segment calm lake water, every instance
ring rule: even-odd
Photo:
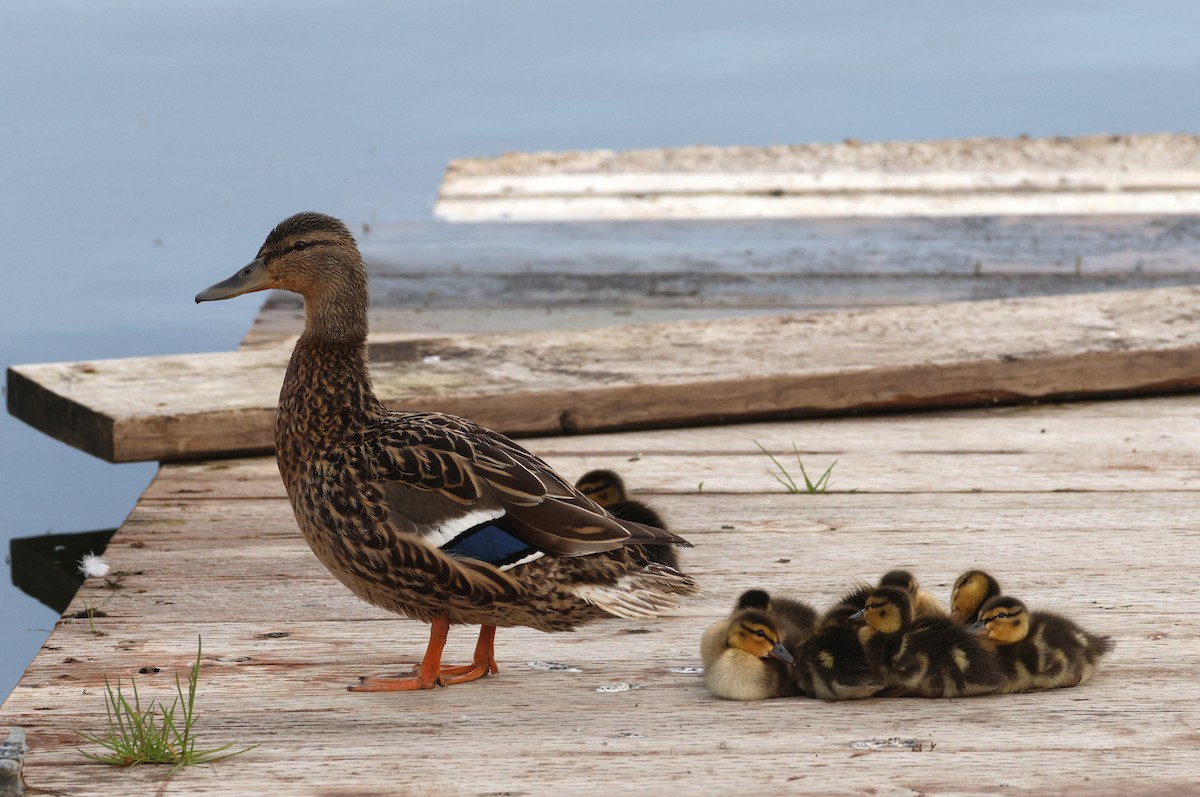
[[[760,145],[830,141],[1199,130],[1200,126],[1200,5],[1176,2],[1011,2],[1002,4],[757,2],[752,4],[470,0],[391,2],[60,2],[9,0],[0,5],[0,365],[234,348],[258,310],[254,300],[193,306],[194,293],[250,260],[273,223],[300,209],[324,210],[351,222],[428,218],[442,169],[449,158],[517,150],[656,147],[698,143]],[[0,539],[119,526],[154,473],[153,464],[112,466],[79,453],[5,416],[0,418]],[[8,693],[58,617],[11,587],[7,571],[0,582],[0,696]]]

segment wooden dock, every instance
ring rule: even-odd
[[[1192,588],[1200,539],[1200,396],[1189,394],[1100,401],[1114,392],[1155,388],[1135,361],[1176,364],[1157,389],[1183,390],[1200,377],[1200,356],[1189,345],[1200,330],[1192,289],[1124,295],[1147,306],[1146,324],[1176,332],[1146,337],[1144,351],[1111,372],[1128,380],[1089,383],[1094,400],[738,423],[600,434],[553,434],[523,441],[570,478],[596,467],[612,467],[696,547],[682,557],[705,591],[672,617],[653,622],[607,621],[562,636],[512,628],[497,635],[498,675],[470,685],[413,694],[353,694],[343,689],[359,675],[405,669],[422,653],[428,629],[361,604],[323,570],[299,535],[271,457],[202,458],[165,464],[107,550],[120,584],[90,579],[0,712],[0,725],[27,729],[26,779],[33,794],[391,795],[396,794],[653,794],[681,786],[697,793],[872,794],[1195,794],[1200,776],[1200,598]],[[824,605],[857,579],[871,579],[893,566],[909,567],[943,598],[959,571],[983,566],[1034,607],[1062,611],[1117,643],[1092,682],[1073,690],[956,700],[880,699],[835,704],[803,699],[733,704],[708,697],[697,671],[700,632],[726,612],[742,589],[756,585]],[[120,770],[85,761],[79,734],[104,728],[103,678],[136,678],[142,698],[168,699],[195,655],[198,636],[204,644],[197,726],[201,746],[235,742],[260,746],[232,760],[168,773],[162,766]],[[413,338],[427,318],[442,332],[493,333],[504,318],[528,317],[535,305],[468,297],[456,307],[442,281],[423,312],[410,302],[422,277],[408,278],[409,292],[387,290],[389,261],[415,270],[413,253],[377,244],[372,264],[375,337]],[[1157,277],[1190,283],[1192,237],[1169,232],[1198,224],[1181,217],[1109,219],[1135,256],[1090,287],[1144,288]],[[945,273],[891,264],[896,281],[876,280],[880,267],[864,268],[858,307],[944,297]],[[635,320],[758,314],[754,299],[723,305],[703,292],[654,297]],[[834,465],[827,494],[789,496],[772,477],[760,443],[789,464],[794,445],[810,474]],[[270,355],[298,331],[294,304],[271,300],[244,347],[246,357]],[[1096,348],[1123,353],[1119,312],[1090,327],[1105,346],[1090,348],[1050,327],[1035,337],[1044,355],[1084,360]],[[598,325],[625,302],[616,288],[609,305],[558,309],[546,326]],[[967,312],[933,336],[944,341],[1000,340],[1002,332]],[[599,291],[605,258],[557,266]],[[973,379],[996,379],[1012,362],[984,345]],[[898,228],[854,221],[865,250]],[[635,233],[687,251],[689,237],[641,226]],[[1059,306],[1064,328],[1090,328],[1069,312],[1087,298],[1068,295]],[[468,657],[474,634],[452,630],[449,656]],[[889,360],[877,351],[846,371],[877,374]],[[799,310],[830,302],[816,279]],[[930,374],[909,369],[911,394],[929,391]],[[1071,248],[1048,232],[1040,256]],[[457,279],[473,282],[471,262],[465,259]],[[91,626],[84,607],[104,612]],[[996,261],[1013,250],[997,244]]]
[[[500,674],[479,684],[412,695],[360,695],[343,690],[358,674],[394,671],[417,661],[426,639],[424,626],[390,617],[359,602],[324,572],[296,531],[271,458],[165,465],[109,549],[107,559],[128,575],[119,590],[89,583],[71,609],[100,608],[96,636],[85,619],[65,619],[4,707],[0,722],[27,727],[31,749],[26,771],[29,782],[60,794],[156,794],[165,769],[112,770],[81,759],[77,732],[103,726],[102,676],[137,676],[143,696],[167,697],[204,637],[200,739],[262,745],[235,760],[178,772],[167,793],[252,794],[599,793],[618,778],[647,795],[686,782],[707,793],[733,792],[753,771],[755,790],[804,794],[1195,793],[1200,605],[1189,585],[1196,566],[1200,399],[1179,398],[1091,403],[531,440],[528,444],[572,477],[596,466],[614,466],[697,547],[684,560],[706,590],[675,617],[648,624],[613,620],[557,637],[517,628],[499,634]],[[893,564],[912,568],[943,597],[959,570],[984,565],[1034,605],[1068,612],[1088,628],[1114,636],[1118,646],[1091,683],[1074,690],[953,701],[883,700],[835,704],[799,699],[740,705],[709,698],[696,674],[698,636],[748,586],[762,586],[823,603],[856,578],[872,578]],[[781,494],[754,440],[781,454],[796,443],[811,469],[837,462],[828,495]],[[924,751],[856,751],[856,742],[915,738]],[[473,634],[453,633],[450,651],[468,657]],[[568,664],[579,672],[534,670],[537,660]],[[609,694],[596,689],[626,681],[642,688]]]

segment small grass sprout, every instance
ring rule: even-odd
[[[98,635],[95,624],[95,618],[97,615],[97,611],[84,600],[85,611],[87,619],[89,623],[90,631],[93,635]]]
[[[836,460],[814,481],[810,479],[803,464],[799,451],[793,442],[792,447],[804,482],[803,486],[798,485],[788,470],[762,444],[755,440],[755,444],[771,461],[774,467],[768,471],[776,481],[782,485],[789,494],[813,494],[826,492],[832,471],[838,460]]]
[[[196,694],[198,686],[201,656],[201,643],[198,638],[197,657],[190,670],[186,695],[177,673],[176,678],[177,695],[170,706],[152,701],[142,708],[135,680],[130,678],[131,703],[118,677],[115,687],[105,678],[108,731],[102,735],[79,733],[83,739],[107,750],[99,755],[80,750],[86,758],[115,766],[133,766],[145,763],[174,765],[171,773],[184,766],[214,762],[247,752],[258,745],[232,750],[235,742],[208,749],[198,749],[194,731]]]

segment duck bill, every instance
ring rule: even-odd
[[[271,288],[273,284],[262,258],[258,258],[245,266],[232,276],[207,288],[196,295],[195,299],[196,303],[227,299],[246,293]]]
[[[773,658],[777,659],[789,664],[794,664],[794,658],[786,648],[780,643],[776,643],[768,655]]]
[[[847,619],[851,621],[861,621],[865,620],[865,609],[862,609],[849,616]]]

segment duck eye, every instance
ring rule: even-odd
[[[300,251],[306,248],[307,245],[306,242],[301,240],[302,241],[296,241],[293,245],[293,250]]]
[[[755,631],[755,635],[760,638],[764,638],[765,640],[766,636],[762,629],[758,629],[756,630]]]

